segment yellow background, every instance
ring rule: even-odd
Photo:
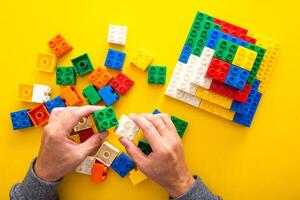
[[[35,104],[18,102],[16,98],[18,82],[49,84],[54,90],[53,96],[58,95],[60,87],[55,85],[55,75],[37,71],[35,67],[37,52],[48,51],[46,42],[60,31],[74,47],[73,51],[59,61],[59,65],[70,65],[70,59],[84,52],[88,52],[95,66],[103,65],[107,50],[107,31],[109,23],[128,26],[127,46],[123,49],[127,54],[124,72],[135,80],[135,87],[115,105],[118,114],[134,112],[150,112],[156,107],[165,112],[173,114],[190,122],[189,128],[183,140],[188,165],[193,174],[198,174],[213,192],[228,200],[289,199],[300,199],[300,172],[299,81],[299,16],[296,1],[252,0],[196,0],[174,1],[150,0],[152,1],[124,0],[102,1],[97,0],[73,1],[54,0],[50,1],[29,0],[25,1],[2,1],[0,9],[1,39],[1,82],[0,167],[0,199],[7,199],[9,188],[15,183],[21,181],[26,172],[32,158],[37,155],[42,128],[32,128],[22,131],[12,131],[9,112],[31,107]],[[245,27],[255,32],[271,37],[281,43],[280,53],[269,84],[260,104],[252,127],[248,129],[164,96],[165,86],[149,86],[146,82],[147,74],[128,64],[138,46],[143,46],[155,55],[154,64],[169,66],[167,74],[169,79],[197,10],[203,11],[212,15]],[[132,186],[128,178],[121,179],[116,173],[110,171],[107,181],[100,185],[90,184],[89,177],[74,173],[66,176],[59,188],[62,199],[152,199],[167,199],[167,194],[161,188],[149,180],[137,186]],[[87,76],[77,78],[78,88],[82,89],[88,83]],[[107,140],[123,150],[115,135],[111,134]]]

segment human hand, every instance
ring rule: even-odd
[[[44,127],[39,153],[34,168],[36,175],[42,179],[48,181],[56,181],[58,180],[68,173],[72,171],[95,149],[100,146],[101,140],[107,136],[107,132],[99,134],[95,134],[88,139],[84,143],[78,144],[74,142],[68,138],[74,127],[83,117],[86,117],[95,111],[102,108],[98,106],[84,106],[82,107],[72,107],[60,108],[54,109],[51,113],[49,120],[48,125]]]
[[[151,146],[152,152],[147,156],[131,141],[125,138],[121,138],[120,141],[126,149],[129,155],[137,165],[138,167],[144,174],[167,190],[171,197],[178,197],[192,187],[195,181],[188,169],[185,162],[182,143],[180,137],[179,137],[175,127],[170,118],[167,114],[143,114],[139,115],[135,114],[128,115],[142,130],[144,136]]]

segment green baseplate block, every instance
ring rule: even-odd
[[[165,84],[166,80],[166,69],[168,69],[164,66],[156,66],[150,65],[148,71],[148,83],[151,84]]]
[[[108,129],[118,125],[119,123],[114,110],[111,106],[104,109],[93,112],[92,116],[93,116],[94,121],[98,131],[101,132],[102,132]]]
[[[56,70],[56,84],[59,85],[71,85],[76,84],[76,75],[74,69],[74,67],[57,67]]]
[[[98,93],[94,86],[91,84],[90,84],[85,88],[83,89],[82,93],[85,98],[87,98],[87,100],[90,105],[94,105],[100,102],[101,100],[101,98]]]
[[[88,56],[88,54],[84,53],[86,54],[84,54],[73,59],[71,61],[73,65],[78,76],[81,76],[86,74],[92,71],[93,71],[93,66]]]

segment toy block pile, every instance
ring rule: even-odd
[[[271,73],[279,47],[278,43],[254,34],[243,28],[200,12],[197,12],[194,20],[176,65],[165,93],[166,95],[201,109],[235,122],[244,126],[250,127],[259,103],[263,94]]]

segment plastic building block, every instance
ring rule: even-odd
[[[243,90],[248,79],[249,75],[249,71],[246,70],[242,68],[233,65],[231,66],[225,81],[226,84],[238,89]]]
[[[18,100],[22,101],[31,102],[32,102],[33,85],[34,84],[24,84],[20,83],[19,85],[18,96]]]
[[[53,72],[56,66],[57,62],[57,58],[54,54],[50,53],[38,53],[37,60],[37,69],[41,71],[49,72]]]
[[[246,84],[243,90],[239,90],[237,89],[214,80],[213,80],[209,90],[213,92],[215,92],[222,95],[237,101],[240,102],[245,103],[247,100],[252,86],[248,84]]]
[[[133,185],[136,185],[147,179],[147,178],[141,171],[137,169],[134,169],[129,172],[129,175],[130,173],[129,178]]]
[[[232,63],[233,59],[234,59],[236,52],[238,48],[238,45],[228,41],[222,38],[223,39],[220,39],[216,47],[215,53],[214,55],[215,57],[230,63]]]
[[[119,137],[124,137],[130,140],[134,140],[135,137],[139,130],[139,128],[128,116],[124,115],[123,114],[119,120],[119,124],[116,128],[115,131],[116,135],[121,136]]]
[[[69,139],[78,144],[80,144],[80,139],[79,134],[72,134],[74,135],[70,135],[69,138]]]
[[[246,36],[242,36],[241,39],[242,39],[248,42],[248,43],[255,44],[256,44],[256,39],[252,37],[245,35]]]
[[[66,105],[69,106],[73,106],[80,105],[83,101],[83,99],[79,94],[75,88],[76,87],[70,86],[65,87],[62,91],[61,89],[61,95],[60,95],[63,100],[65,100]]]
[[[139,140],[138,145],[138,146],[145,155],[149,155],[152,151],[152,149],[149,143],[145,140]]]
[[[161,112],[157,109],[156,109],[151,113],[154,114],[160,114]]]
[[[166,72],[167,68],[163,66],[151,66],[153,65],[149,66],[148,75],[148,83],[151,84],[165,84],[166,80]]]
[[[216,58],[213,58],[210,64],[206,73],[206,76],[214,79],[220,82],[224,82],[225,81],[227,76],[230,69],[230,64],[226,62]]]
[[[256,52],[241,46],[239,46],[237,50],[236,54],[232,63],[233,64],[249,71],[251,71],[253,65],[255,61],[257,54]]]
[[[217,44],[219,40],[223,34],[220,31],[213,29],[210,33],[206,42],[206,46],[212,49],[215,49]]]
[[[108,167],[109,167],[117,156],[119,152],[119,150],[109,143],[105,141],[101,146],[97,152],[95,156],[98,161],[99,161]]]
[[[100,163],[94,163],[91,170],[91,174],[90,178],[91,182],[96,183],[100,183],[106,180],[108,168],[104,165]]]
[[[266,52],[266,49],[263,48],[249,43],[247,47],[248,48],[258,53],[257,54],[257,55],[251,70],[249,76],[247,83],[251,84],[255,81],[256,77],[257,74],[259,70],[261,65]]]
[[[50,47],[52,51],[57,57],[61,57],[73,49],[73,47],[69,44],[68,43],[61,34],[56,35],[53,39],[48,42],[48,46]]]
[[[31,121],[28,115],[28,111],[30,110],[21,110],[16,112],[12,112],[10,113],[11,121],[13,126],[13,130],[15,130],[27,128],[33,126]]]
[[[110,25],[109,24],[108,39],[108,43],[120,45],[125,45],[126,43],[127,30],[127,26]]]
[[[79,131],[80,142],[82,143],[84,142],[89,138],[95,134],[92,128],[87,128],[89,129],[84,129]]]
[[[225,108],[220,106],[204,100],[202,100],[199,108],[206,111],[216,115],[224,118],[230,120],[232,120],[234,117],[235,112],[231,110],[229,110]]]
[[[74,128],[73,127],[74,132],[79,132],[79,131],[92,128],[92,126],[91,119],[86,117],[83,117]]]
[[[231,35],[235,37],[243,39],[242,38],[243,36],[247,36],[242,32],[241,32],[238,30],[232,28],[222,27],[221,31],[227,34]]]
[[[99,90],[98,89],[98,93],[104,102],[106,106],[110,106],[117,102],[119,98],[120,97],[116,94],[111,86],[105,85],[107,86],[105,86]]]
[[[37,106],[29,111],[28,110],[28,114],[35,127],[38,127],[43,125],[47,123],[49,118],[49,113],[47,109],[44,104],[41,104]]]
[[[88,103],[92,105],[94,105],[100,102],[101,100],[101,98],[98,93],[94,86],[91,84],[90,84],[85,88],[84,88],[82,93],[85,98],[87,98]]]
[[[243,35],[247,35],[248,32],[249,31],[243,28],[232,24],[217,18],[214,18],[213,21],[214,23],[218,24],[223,27],[238,31],[239,33]]]
[[[109,85],[117,92],[122,95],[125,95],[133,85],[134,83],[134,81],[124,74],[120,72],[110,81]]]
[[[146,50],[142,48],[139,48],[137,52],[133,58],[131,62],[133,65],[139,68],[144,71],[145,71],[151,62],[152,62],[153,58],[152,54],[151,54]]]
[[[80,76],[84,75],[90,72],[94,69],[92,64],[87,53],[77,57],[71,60],[71,61],[73,65],[77,75]]]
[[[174,116],[171,116],[171,119],[173,123],[174,124],[177,131],[180,137],[181,138],[182,138],[185,132],[188,125],[188,122],[185,121],[181,119]]]
[[[105,66],[116,70],[122,70],[126,55],[124,52],[119,51],[111,49],[109,49],[107,55],[105,63]]]
[[[38,84],[34,84],[33,87],[32,98],[32,102],[39,103],[43,103],[49,100],[50,100],[50,95],[52,94],[52,90],[49,86],[45,85]]]
[[[119,123],[116,116],[114,109],[111,107],[109,107],[104,109],[95,111],[92,115],[96,126],[98,131],[101,132],[105,131],[105,130],[118,125]]]
[[[90,175],[92,174],[92,168],[95,163],[95,159],[96,160],[94,156],[87,156],[79,166],[77,166],[76,170],[75,168],[75,172],[83,174]]]
[[[124,177],[133,169],[135,165],[133,161],[124,153],[122,152],[113,162],[111,165],[111,168],[123,178]]]
[[[76,77],[75,72],[73,67],[57,67],[56,70],[56,84],[59,85],[72,85],[76,84]]]
[[[210,91],[206,89],[199,87],[198,87],[195,95],[201,99],[205,100],[209,102],[213,103],[228,109],[231,107],[233,101],[232,99],[221,95]]]
[[[45,105],[49,113],[55,108],[62,107],[66,107],[66,105],[60,96],[58,96],[46,102]]]
[[[179,61],[183,63],[187,63],[187,62],[192,51],[192,48],[189,46],[185,45],[183,48],[179,58]]]
[[[112,75],[103,67],[97,67],[89,76],[89,81],[95,85],[97,89],[101,89],[104,86],[112,79]]]

